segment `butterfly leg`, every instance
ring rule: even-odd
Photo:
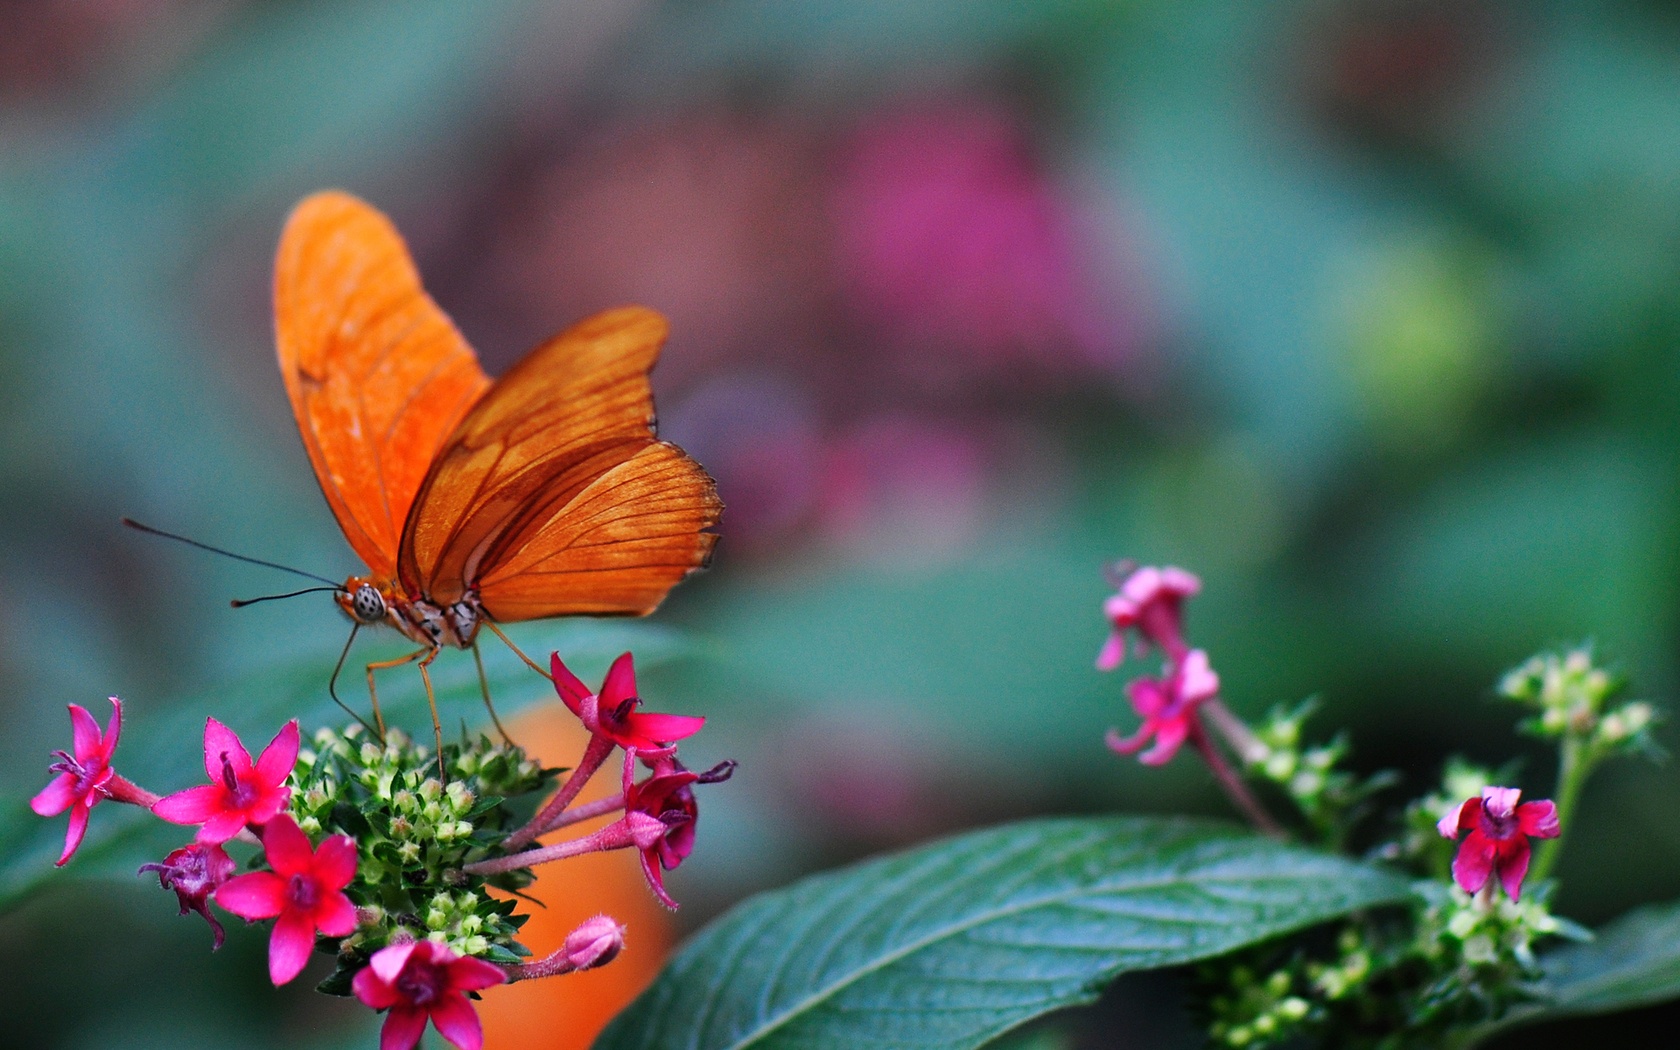
[[[329,694],[335,703],[371,733],[383,741],[384,731],[382,723],[377,729],[342,700],[336,692],[336,683],[360,626],[359,624],[354,624],[349,638],[338,659],[329,681]],[[377,718],[377,707],[375,713]]]
[[[552,680],[552,674],[535,662],[516,645],[506,635],[493,621],[486,618],[483,623],[529,667],[545,678]]]
[[[504,741],[510,746],[516,746],[500,721],[492,702],[480,651],[475,639],[471,649],[475,662],[482,695],[486,708],[498,732]]]
[[[440,783],[447,783],[448,779],[443,756],[443,741],[441,731],[441,724],[436,705],[434,691],[429,672],[429,666],[441,651],[439,647],[433,646],[419,662],[418,667],[422,677],[430,710],[437,750],[437,758]]]
[[[366,676],[374,717],[382,743],[384,739],[386,728],[378,703],[375,682],[375,671],[404,665],[430,653],[435,656],[437,650],[433,648],[422,648],[405,656],[385,661],[366,664]],[[430,698],[430,687],[428,678],[428,698]],[[434,704],[434,724],[436,719]]]

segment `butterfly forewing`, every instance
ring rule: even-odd
[[[716,523],[720,507],[710,477],[680,450],[653,439],[653,401],[647,377],[667,332],[663,317],[642,307],[624,307],[591,317],[539,347],[494,384],[445,442],[410,511],[399,556],[399,575],[405,590],[444,605],[459,600],[470,587],[479,586],[487,610],[495,619],[516,620],[571,613],[646,613],[656,606],[670,587],[707,558],[716,537],[703,531]]]
[[[378,577],[395,577],[402,532],[415,497],[445,440],[490,385],[469,345],[425,292],[401,236],[381,213],[346,193],[326,192],[306,198],[294,210],[282,234],[275,275],[276,334],[280,367],[309,458],[328,501],[351,546]]]

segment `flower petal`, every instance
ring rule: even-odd
[[[1178,683],[1178,690],[1181,701],[1185,703],[1200,703],[1218,694],[1220,684],[1218,676],[1211,668],[1206,652],[1198,649],[1188,653],[1183,662]]]
[[[1480,812],[1481,803],[1479,798],[1471,798],[1453,807],[1436,823],[1437,831],[1444,838],[1455,839],[1467,825],[1473,825]],[[1475,812],[1467,815],[1464,811],[1469,807],[1474,807]]]
[[[499,967],[482,959],[467,957],[462,957],[451,962],[447,969],[448,986],[450,990],[459,992],[476,991],[502,984],[507,980],[506,972]]]
[[[655,861],[657,849],[639,851],[642,869],[649,886],[653,893],[664,906],[674,912],[680,906],[669,895],[664,886],[663,873]]]
[[[329,937],[345,937],[354,931],[358,924],[358,917],[356,908],[342,892],[333,892],[326,895],[315,907],[312,920],[316,929],[323,935]]]
[[[1484,813],[1490,820],[1501,821],[1511,818],[1521,794],[1521,789],[1490,786],[1483,789],[1481,796]]]
[[[282,814],[264,824],[261,836],[268,865],[279,875],[287,876],[312,872],[314,864],[314,854],[309,840],[289,814]]]
[[[1460,845],[1452,865],[1453,875],[1459,886],[1468,893],[1475,894],[1486,884],[1492,870],[1496,844],[1478,829],[1472,829]]]
[[[411,941],[403,943],[391,945],[378,951],[371,957],[369,966],[382,982],[394,983],[411,956],[420,946],[431,943],[426,941]]]
[[[1130,755],[1141,749],[1147,742],[1155,727],[1154,722],[1146,721],[1132,737],[1122,737],[1117,730],[1110,728],[1105,736],[1105,742],[1109,749],[1120,755]]]
[[[632,654],[627,651],[616,658],[606,674],[599,696],[602,706],[607,709],[615,709],[626,700],[636,697],[637,693]]]
[[[117,696],[109,697],[113,710],[100,745],[100,758],[108,763],[114,753],[121,733],[122,717],[122,702]]]
[[[625,727],[632,735],[652,744],[663,744],[683,740],[697,733],[707,720],[703,717],[639,712],[629,714],[625,721]]]
[[[1530,863],[1531,849],[1526,837],[1519,835],[1499,843],[1497,853],[1497,866],[1501,883],[1507,895],[1513,902],[1519,900],[1521,887]]]
[[[371,966],[364,966],[361,970],[357,971],[352,981],[352,992],[365,1005],[375,1010],[386,1009],[402,1001],[400,996],[391,983],[380,979]]]
[[[1172,759],[1189,735],[1190,727],[1189,715],[1165,719],[1158,722],[1155,738],[1155,745],[1148,751],[1139,756],[1139,761],[1145,764],[1154,766],[1163,765]]]
[[[31,809],[38,815],[46,817],[55,816],[67,809],[77,801],[78,795],[76,790],[77,778],[74,774],[66,772],[58,775],[40,792],[31,799]]]
[[[65,842],[60,858],[54,863],[61,868],[71,857],[82,842],[87,826],[90,806],[78,801],[71,806]]]
[[[306,965],[314,946],[315,925],[308,915],[296,909],[290,909],[281,913],[276,920],[269,946],[269,970],[272,982],[277,986],[287,983],[299,975]]]
[[[1120,666],[1124,662],[1125,648],[1125,639],[1119,632],[1113,632],[1108,637],[1098,654],[1095,665],[1098,670],[1110,671]]]
[[[1170,700],[1164,683],[1153,678],[1143,677],[1134,680],[1126,686],[1127,695],[1136,713],[1141,717],[1147,719],[1157,715],[1168,707]]]
[[[225,788],[217,782],[191,788],[166,796],[153,806],[152,813],[169,823],[184,825],[202,824],[221,811]]]
[[[418,1044],[425,1030],[427,1015],[424,1009],[405,1004],[392,1007],[382,1027],[380,1045],[380,1050],[410,1050]]]
[[[248,771],[252,764],[249,754],[233,731],[213,717],[208,717],[206,723],[204,739],[206,771],[212,783],[221,783],[223,778],[223,756],[225,755],[236,775]]]
[[[257,871],[234,877],[217,888],[213,895],[216,903],[226,910],[249,921],[272,918],[280,914],[286,905],[285,891],[286,883],[280,876],[268,871]]]
[[[456,993],[444,995],[430,1006],[430,1016],[440,1035],[461,1050],[482,1050],[482,1029],[476,1012],[463,994]]]
[[[324,840],[316,850],[314,857],[313,870],[324,889],[340,890],[349,884],[356,874],[358,859],[357,848],[354,840],[344,835],[333,835]]]
[[[72,724],[73,751],[77,759],[83,762],[99,757],[101,734],[97,723],[86,709],[77,704],[67,704]]]
[[[1561,829],[1555,803],[1549,799],[1520,804],[1516,810],[1519,828],[1525,835],[1541,838],[1555,838],[1561,833]]]
[[[195,837],[196,841],[206,844],[218,844],[226,842],[237,836],[245,829],[247,822],[247,815],[239,810],[219,810],[211,815],[205,822]]]
[[[295,766],[300,746],[299,723],[294,719],[286,724],[264,749],[255,766],[260,780],[265,786],[282,784]]]
[[[581,714],[581,704],[583,699],[593,694],[591,690],[566,667],[556,652],[551,654],[551,674],[558,694],[567,707],[575,714]]]

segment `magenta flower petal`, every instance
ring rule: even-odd
[[[626,720],[626,726],[634,736],[662,744],[683,740],[697,733],[707,720],[700,716],[687,716],[653,713],[633,713]]]
[[[381,979],[371,965],[358,970],[352,981],[352,990],[357,999],[367,1006],[377,1011],[388,1008],[403,1000],[389,981]]]
[[[673,911],[679,908],[678,904],[668,893],[663,882],[663,872],[660,867],[654,860],[654,851],[640,851],[640,859],[645,878],[651,890],[663,906]]]
[[[97,723],[91,714],[82,706],[73,703],[68,705],[72,726],[73,751],[76,757],[84,761],[99,756],[101,748],[101,734]]]
[[[62,813],[78,800],[77,777],[70,773],[63,773],[56,777],[40,792],[31,799],[31,808],[38,815],[48,817]]]
[[[1471,798],[1450,809],[1435,826],[1442,837],[1454,839],[1465,829],[1473,826],[1479,818],[1481,809],[1481,799]]]
[[[430,1007],[430,1017],[440,1035],[461,1050],[482,1050],[482,1030],[477,1014],[463,994],[456,992],[444,995]]]
[[[386,983],[394,983],[408,962],[409,958],[419,947],[422,942],[408,942],[390,946],[375,953],[370,961],[370,968],[380,980]]]
[[[380,1050],[410,1050],[418,1044],[424,1032],[427,1021],[427,1011],[415,1006],[403,1004],[391,1007],[381,1031]]]
[[[341,889],[352,881],[357,869],[358,856],[355,841],[344,835],[335,835],[324,840],[315,852],[315,872],[322,881],[336,889]]]
[[[167,822],[183,825],[202,824],[219,811],[221,798],[225,789],[218,782],[190,788],[167,796],[154,805],[152,811],[155,815]]]
[[[278,785],[284,782],[295,766],[300,746],[300,735],[298,722],[294,719],[286,724],[265,748],[255,766],[261,780],[268,784]]]
[[[107,764],[113,756],[119,739],[122,725],[122,703],[118,697],[108,697],[114,708],[107,724],[104,737],[99,748],[99,757]]]
[[[1515,809],[1519,828],[1522,833],[1531,837],[1546,838],[1556,838],[1561,831],[1555,803],[1550,800],[1542,800],[1522,804]]]
[[[344,937],[354,932],[358,923],[357,909],[342,892],[329,895],[314,911],[313,920],[316,929],[323,935],[329,937]]]
[[[1519,900],[1521,885],[1527,873],[1531,856],[1531,848],[1527,838],[1520,835],[1499,844],[1496,860],[1500,881],[1508,896],[1513,901]]]
[[[1139,761],[1145,764],[1158,766],[1164,764],[1172,759],[1189,735],[1190,727],[1188,720],[1183,718],[1173,718],[1161,721],[1155,736],[1155,745],[1139,756]]]
[[[78,801],[71,806],[64,846],[59,859],[54,864],[60,867],[66,864],[83,840],[88,822],[90,806]]]
[[[262,835],[264,849],[268,863],[278,873],[286,876],[311,870],[314,859],[314,855],[308,838],[292,819],[274,819],[264,825]]]
[[[1112,632],[1104,643],[1096,659],[1095,665],[1098,670],[1109,671],[1120,666],[1124,662],[1125,648],[1125,639],[1119,632]]]
[[[219,844],[227,842],[240,834],[247,827],[246,815],[240,811],[217,811],[206,820],[195,837],[196,841],[205,844]]]
[[[506,973],[500,968],[484,960],[470,957],[463,957],[450,964],[450,986],[459,991],[478,991],[504,983],[507,979]]]
[[[1492,871],[1496,845],[1478,829],[1471,831],[1461,844],[1452,866],[1454,879],[1465,892],[1473,894],[1481,890],[1488,880]]]
[[[602,706],[614,709],[626,700],[637,697],[637,693],[632,654],[627,652],[616,658],[606,674],[599,696]]]
[[[257,871],[234,877],[217,888],[214,893],[215,902],[229,912],[250,921],[272,918],[280,914],[286,907],[286,882],[278,875],[269,871]]]
[[[235,775],[250,771],[252,764],[249,754],[233,731],[213,717],[209,717],[206,721],[204,740],[206,772],[213,783],[221,783],[223,776],[223,761],[224,755]]]
[[[565,704],[574,714],[581,714],[582,701],[594,693],[566,667],[556,652],[551,654],[551,672],[558,694]]]
[[[272,982],[277,986],[287,983],[293,979],[303,970],[314,947],[316,925],[309,914],[297,909],[287,909],[278,916],[271,936],[269,950],[269,969]]]

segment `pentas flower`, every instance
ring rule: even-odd
[[[68,862],[84,838],[91,808],[107,798],[149,806],[158,798],[143,791],[116,774],[110,764],[120,736],[123,705],[118,697],[110,697],[113,711],[103,734],[89,712],[78,704],[68,704],[72,728],[72,753],[61,750],[53,753],[58,760],[49,766],[49,772],[59,774],[30,801],[35,814],[51,817],[68,810],[70,814],[64,846],[56,865],[61,867]]]
[[[551,669],[557,692],[564,703],[596,737],[604,738],[621,747],[645,752],[658,750],[695,734],[704,725],[705,719],[700,717],[638,712],[641,701],[637,694],[632,655],[627,652],[616,659],[607,673],[599,693],[593,692],[567,668],[555,652],[551,657]]]
[[[481,1050],[483,1037],[480,1022],[465,994],[503,983],[507,979],[503,969],[482,960],[459,956],[445,946],[427,939],[388,946],[375,953],[353,979],[352,990],[359,1000],[374,1010],[389,1010],[381,1032],[380,1050],[412,1050],[419,1042],[429,1019],[442,1037],[461,1050]]]
[[[1466,831],[1451,868],[1457,884],[1468,893],[1478,893],[1492,877],[1498,880],[1511,900],[1517,901],[1531,858],[1530,838],[1556,838],[1561,831],[1555,804],[1550,799],[1519,804],[1520,788],[1486,787],[1479,798],[1469,798],[1446,814],[1436,826],[1442,836],[1453,840]]]
[[[285,783],[296,762],[300,743],[298,721],[288,722],[263,751],[255,763],[234,732],[214,718],[207,718],[204,740],[205,768],[212,782],[170,795],[158,802],[152,811],[164,820],[181,825],[202,824],[196,840],[202,843],[222,843],[237,835],[248,826],[263,826],[286,808],[292,791]]]
[[[667,771],[658,771],[639,783],[632,783],[636,756],[631,752],[627,757],[624,773],[625,825],[639,853],[644,874],[656,897],[668,908],[675,909],[679,906],[668,894],[663,884],[663,870],[675,870],[692,850],[694,837],[693,825],[698,817],[697,804],[691,787],[702,775],[683,769],[673,759]]]
[[[137,875],[150,871],[158,874],[161,888],[175,891],[182,915],[194,910],[206,919],[213,931],[213,950],[220,949],[224,940],[224,928],[209,910],[208,903],[212,893],[234,875],[236,864],[220,845],[195,843],[170,852],[162,863],[149,863],[142,866]]]
[[[1153,739],[1155,745],[1138,757],[1142,763],[1160,766],[1169,761],[1185,741],[1202,731],[1196,708],[1218,694],[1219,678],[1211,669],[1205,650],[1191,650],[1161,679],[1142,677],[1128,684],[1127,691],[1132,705],[1144,722],[1132,737],[1122,737],[1112,729],[1107,736],[1107,745],[1117,753],[1127,755],[1137,752]]]
[[[1111,670],[1123,663],[1126,653],[1126,631],[1137,631],[1137,653],[1144,656],[1152,645],[1161,648],[1170,660],[1176,662],[1183,660],[1189,650],[1183,635],[1183,602],[1199,592],[1202,583],[1195,575],[1174,567],[1143,567],[1132,570],[1120,584],[1118,592],[1104,602],[1104,611],[1112,625],[1112,633],[1097,656],[1096,665],[1100,670]]]
[[[328,937],[347,937],[357,926],[357,911],[343,891],[357,873],[357,851],[354,841],[345,835],[330,836],[315,849],[289,814],[269,819],[261,831],[266,860],[272,870],[249,873],[226,881],[213,894],[218,905],[247,920],[276,919],[270,943],[269,964],[271,980],[278,986],[294,979],[307,963],[317,932]]]

